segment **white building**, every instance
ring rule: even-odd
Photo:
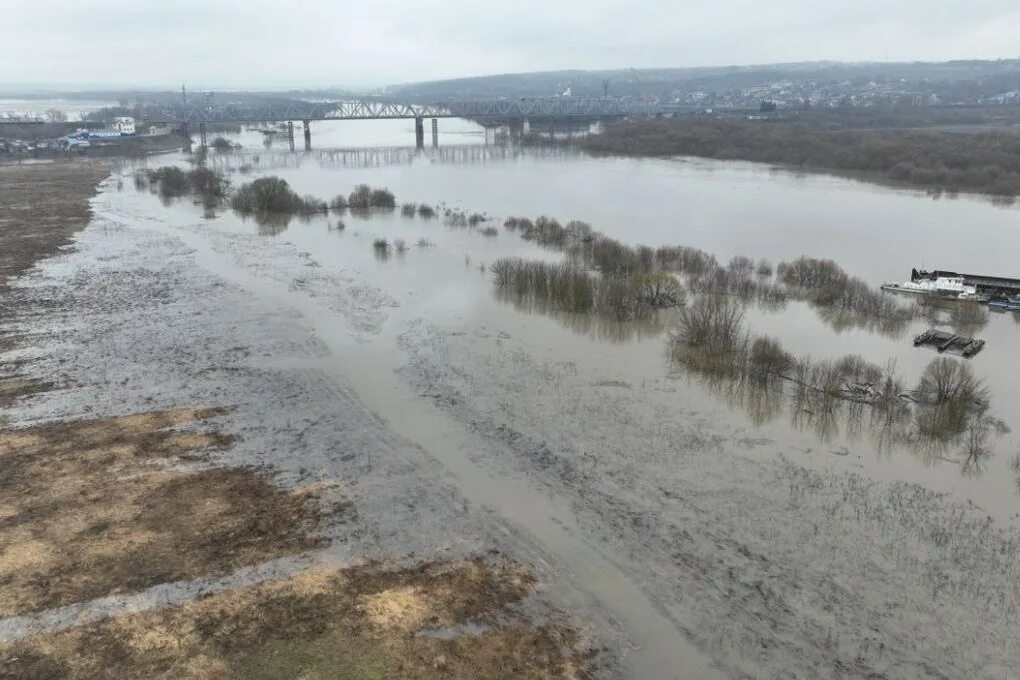
[[[114,117],[110,127],[123,135],[134,135],[136,132],[135,119],[132,117]]]

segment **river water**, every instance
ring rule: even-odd
[[[594,158],[570,151],[487,145],[485,131],[466,121],[440,121],[439,148],[413,149],[412,121],[313,123],[312,150],[291,152],[286,138],[249,130],[227,137],[243,146],[239,152],[209,155],[211,165],[227,170],[235,184],[263,175],[283,176],[297,192],[327,199],[362,183],[389,188],[398,200],[447,206],[488,215],[493,226],[512,215],[583,219],[600,231],[631,244],[681,244],[708,250],[722,263],[737,254],[779,262],[804,255],[829,258],[873,285],[907,278],[912,266],[1020,277],[1020,209],[976,196],[941,197],[839,177],[796,173],[755,164],[704,160]],[[463,454],[443,452],[444,441],[466,452],[473,441],[450,434],[449,425],[397,381],[378,377],[399,367],[398,339],[409,323],[422,319],[452,334],[482,328],[512,336],[542,360],[571,362],[593,375],[607,374],[635,385],[671,379],[673,405],[680,410],[714,403],[713,417],[742,436],[777,442],[760,455],[798,454],[799,463],[821,469],[859,472],[871,478],[915,482],[981,508],[1002,524],[1020,524],[1017,472],[1011,466],[1020,441],[1011,431],[993,436],[981,465],[964,471],[958,449],[923,453],[884,440],[866,424],[808,422],[778,405],[743,399],[671,369],[664,355],[669,321],[625,325],[532,310],[501,300],[486,269],[498,257],[519,256],[556,260],[561,257],[500,229],[497,237],[434,220],[406,219],[396,213],[341,217],[346,229],[337,229],[337,216],[294,219],[284,225],[260,225],[224,211],[207,222],[212,228],[249,238],[287,241],[325,267],[343,269],[400,302],[376,336],[345,332],[329,323],[319,323],[333,352],[326,361],[358,390],[366,404],[493,501],[506,517],[550,543],[567,541],[558,528],[568,521],[542,519],[543,500],[532,497],[527,510],[515,507],[513,489],[480,473]],[[776,336],[790,353],[822,360],[853,353],[881,366],[892,360],[909,387],[937,354],[912,347],[911,338],[929,325],[921,319],[893,334],[829,323],[806,303],[792,302],[779,312],[750,307],[745,320],[753,333]],[[1020,330],[1020,314],[993,314],[969,331],[987,341],[985,350],[968,363],[990,389],[991,413],[1011,427],[1020,427],[1020,373],[1013,353]],[[408,251],[380,258],[371,245],[375,238],[407,242]],[[648,611],[610,602],[620,618],[635,626]],[[201,207],[180,201],[169,208],[201,220]],[[564,555],[580,564],[592,558],[579,542]],[[129,199],[156,211],[168,209],[145,193]],[[592,562],[591,580],[605,579],[611,568]],[[174,154],[146,161],[152,166],[185,160]],[[674,641],[666,637],[652,653],[662,655]],[[631,590],[614,588],[618,601]]]
[[[274,174],[285,178],[299,193],[330,197],[361,183],[390,188],[400,201],[425,202],[485,213],[497,223],[512,215],[582,219],[606,234],[632,244],[682,244],[704,249],[724,262],[736,254],[778,262],[805,255],[830,259],[873,285],[908,278],[911,266],[1020,277],[1020,208],[973,195],[938,196],[841,177],[793,172],[758,164],[686,158],[666,159],[595,158],[568,151],[512,148],[486,143],[484,130],[468,121],[440,121],[439,149],[414,150],[412,121],[313,123],[312,151],[290,152],[283,137],[267,147],[260,133],[249,131],[227,137],[244,145],[240,153],[211,157],[214,164],[228,169],[254,163],[254,174]],[[296,221],[274,238],[285,238],[334,265],[354,268],[383,289],[414,293],[415,301],[396,316],[466,323],[473,318],[524,328],[536,325],[536,345],[567,356],[584,356],[630,368],[636,381],[664,372],[660,348],[665,329],[596,324],[577,319],[544,320],[497,302],[478,266],[505,255],[555,257],[505,233],[489,239],[462,230],[438,228],[394,215],[377,215],[366,221],[348,217],[346,234],[325,230],[323,221]],[[748,310],[751,330],[777,337],[792,353],[825,360],[854,352],[879,365],[895,359],[900,374],[912,385],[935,353],[914,349],[908,339],[928,326],[919,320],[893,337],[853,328],[835,329],[805,304],[792,303],[781,314]],[[921,481],[973,500],[999,518],[1014,517],[1020,508],[1009,464],[1018,447],[1015,436],[998,437],[986,474],[962,478],[952,463],[882,456],[880,474]],[[974,333],[988,342],[984,351],[970,364],[991,390],[992,412],[1012,426],[1020,399],[1020,375],[1012,353],[1020,327],[1019,314],[994,314]],[[424,237],[437,245],[380,262],[367,244],[376,234],[413,243]],[[730,416],[808,449],[814,446],[780,418],[765,424],[738,409]],[[873,460],[873,444],[836,435],[819,444],[834,450],[865,450]],[[222,222],[251,231],[257,228],[228,216]]]

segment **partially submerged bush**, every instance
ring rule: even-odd
[[[686,293],[680,281],[670,273],[659,271],[639,274],[634,279],[638,298],[642,303],[659,308],[675,307],[682,306],[686,300]]]
[[[279,215],[306,214],[328,211],[328,205],[323,201],[311,196],[299,197],[282,178],[272,176],[257,179],[238,188],[231,197],[230,204],[233,209],[242,214]]]
[[[401,207],[401,216],[410,218],[415,216],[417,212],[417,206],[413,203],[404,203]]]
[[[330,201],[329,206],[330,209],[335,212],[342,212],[348,208],[348,201],[346,197],[338,194]]]
[[[228,140],[222,136],[218,136],[213,139],[211,145],[213,149],[219,152],[225,152],[230,150],[233,148],[233,144]]]
[[[150,186],[156,186],[160,195],[167,198],[174,197],[180,197],[188,194],[191,188],[191,184],[185,171],[175,166],[166,166],[150,172]]]
[[[386,189],[374,189],[371,193],[369,201],[371,207],[375,208],[390,209],[395,208],[396,204],[394,194]]]
[[[674,340],[679,344],[687,347],[703,349],[718,355],[734,356],[744,348],[746,337],[743,325],[743,308],[738,303],[727,298],[715,296],[700,296],[695,302],[682,310],[678,322]]]
[[[226,198],[229,188],[229,182],[220,172],[201,166],[188,171],[187,175],[192,191],[203,198],[206,203],[218,203]]]
[[[498,236],[499,232],[497,228],[489,226],[479,231],[483,236],[492,237]]]
[[[424,204],[418,205],[418,216],[422,218],[431,219],[436,217],[436,213],[435,209],[431,206]]]
[[[796,363],[795,358],[783,349],[779,342],[771,337],[756,337],[750,344],[748,359],[748,370],[752,379],[760,381],[785,376]]]
[[[148,188],[165,198],[176,198],[191,194],[201,197],[208,206],[224,200],[230,184],[221,172],[207,168],[203,165],[199,165],[187,171],[175,166],[165,166],[154,170],[148,169],[136,171],[134,179],[136,188],[141,189]]]
[[[493,263],[490,269],[493,273],[497,286],[512,290],[519,296],[548,301],[561,310],[572,312],[584,312],[594,309],[596,302],[596,286],[595,277],[581,268],[567,264],[555,264],[538,261],[530,261],[519,258],[503,258]]]
[[[378,208],[391,209],[396,207],[394,195],[389,191],[385,189],[374,189],[365,184],[360,184],[353,190],[348,198],[347,203],[349,208],[359,210],[366,210],[370,208]]]
[[[947,439],[963,433],[976,417],[980,418],[988,407],[988,392],[984,385],[974,374],[970,366],[962,361],[947,357],[936,357],[927,367],[913,393],[919,405],[916,420],[919,431],[923,434],[941,439]]]

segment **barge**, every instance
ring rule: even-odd
[[[1015,278],[965,274],[942,270],[925,271],[914,268],[911,272],[910,280],[902,283],[884,283],[881,288],[886,291],[930,296],[946,299],[971,301],[991,303],[995,301],[1009,305],[1016,304],[1020,305],[1020,279]]]
[[[934,347],[940,354],[948,351],[959,354],[965,358],[971,358],[983,349],[986,341],[945,331],[931,329],[916,336],[913,343],[915,347],[924,346]]]

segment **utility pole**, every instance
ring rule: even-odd
[[[187,102],[187,98],[186,89],[184,83],[182,83],[181,88],[181,93],[182,103],[186,104]]]

